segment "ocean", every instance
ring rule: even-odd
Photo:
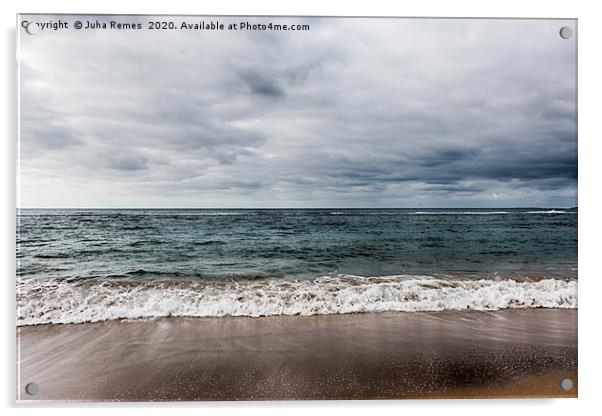
[[[22,209],[17,211],[17,325],[28,325],[179,316],[250,316],[326,314],[393,311],[494,310],[509,308],[577,308],[577,210],[556,208],[534,209]]]

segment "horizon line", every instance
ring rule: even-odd
[[[505,209],[578,209],[577,205],[569,207],[555,206],[525,206],[503,207],[476,207],[472,206],[460,207],[16,207],[17,210],[22,209],[68,209],[72,210],[79,209],[94,209],[98,210],[107,209],[119,209],[132,210],[136,209],[159,210],[181,209],[196,210],[284,210],[298,209],[299,210],[317,210],[340,209],[346,210],[389,209],[478,209],[482,210]]]

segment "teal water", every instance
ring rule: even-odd
[[[320,209],[292,210],[22,210],[18,220],[17,247],[18,274],[24,278],[32,276],[82,278],[194,278],[251,277],[262,276],[276,278],[347,274],[365,276],[408,274],[465,274],[515,276],[526,275],[546,276],[555,275],[574,276],[577,266],[577,211],[562,209],[444,209]]]
[[[299,315],[393,311],[492,310],[507,308],[577,308],[577,211],[556,209],[436,210],[399,209],[215,210],[131,210],[22,210],[18,216],[17,251],[17,324],[22,325],[89,322],[126,318],[131,319],[170,316],[241,316]]]

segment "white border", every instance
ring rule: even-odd
[[[506,0],[502,1],[456,0],[426,0],[411,2],[398,2],[382,0],[331,2],[323,0],[188,1],[128,0],[80,1],[74,0],[5,0],[0,2],[2,27],[2,80],[4,96],[1,124],[4,132],[2,143],[2,170],[1,263],[4,267],[2,298],[4,309],[2,324],[2,404],[10,409],[4,414],[26,414],[43,411],[45,415],[78,415],[83,411],[90,415],[126,414],[162,415],[171,408],[181,414],[229,414],[242,412],[265,416],[285,413],[304,415],[308,413],[325,414],[340,411],[352,415],[362,415],[373,410],[382,414],[411,414],[415,412],[448,416],[477,414],[491,416],[496,415],[544,413],[548,416],[598,412],[601,395],[597,388],[600,384],[600,308],[602,292],[601,262],[597,260],[600,242],[601,202],[598,179],[602,179],[601,166],[600,92],[602,15],[596,12],[596,2]],[[15,305],[14,301],[15,245],[15,176],[16,140],[15,16],[17,12],[42,13],[70,13],[221,14],[389,16],[516,17],[579,18],[579,274],[580,278],[579,303],[579,399],[537,400],[493,400],[350,402],[201,403],[195,404],[147,404],[92,406],[63,408],[15,407]]]

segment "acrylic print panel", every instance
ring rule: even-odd
[[[16,292],[18,351],[17,399],[21,401],[126,401],[577,397],[577,136],[576,83],[577,21],[568,19],[469,19],[66,15],[20,15],[18,21],[19,131]]]

